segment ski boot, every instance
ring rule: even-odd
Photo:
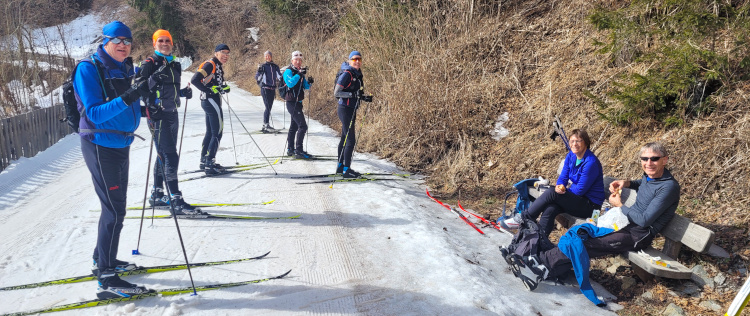
[[[286,152],[286,156],[294,156],[295,152],[295,150],[291,148],[288,148]]]
[[[348,167],[343,167],[343,178],[352,179],[356,178],[360,178],[362,176],[361,173],[357,172],[352,169]]]
[[[311,155],[306,152],[302,150],[295,150],[294,153],[294,158],[297,159],[311,159],[313,158],[312,155]]]
[[[115,273],[114,269],[107,269],[102,272],[98,279],[99,287],[97,293],[97,297],[100,299],[125,298],[135,295],[144,294],[154,292],[142,286],[138,286],[123,280]]]
[[[164,194],[164,190],[161,188],[154,188],[152,192],[151,196],[149,199],[149,203],[152,207],[155,206],[168,206],[169,204],[169,198]]]
[[[214,158],[209,161],[207,160],[203,170],[208,175],[214,175],[219,174],[226,173],[227,170],[222,166],[217,163],[216,164]]]
[[[206,162],[207,158],[204,156],[205,157],[201,157],[200,163],[199,165],[199,169],[203,170],[205,167],[206,166]]]
[[[338,165],[335,173],[338,174],[343,174],[343,168],[344,168],[342,164],[343,163],[338,163]]]
[[[117,273],[135,270],[139,268],[136,264],[116,259],[114,261],[115,268],[111,268]],[[92,273],[97,277],[99,273],[99,269],[97,263],[97,259],[93,259]]]
[[[171,199],[172,207],[169,211],[174,215],[201,215],[205,214],[201,209],[191,205],[185,202],[180,191],[179,191],[173,194]]]

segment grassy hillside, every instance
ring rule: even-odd
[[[286,65],[291,51],[301,50],[316,82],[304,108],[312,117],[340,130],[332,93],[334,74],[352,49],[362,51],[366,90],[375,95],[375,102],[362,106],[358,116],[358,150],[378,153],[411,171],[429,174],[429,186],[444,195],[458,197],[486,215],[497,217],[500,197],[518,180],[538,176],[553,177],[566,151],[561,143],[549,139],[552,118],[558,114],[567,130],[584,127],[592,137],[592,148],[603,163],[606,175],[636,179],[641,173],[636,153],[644,142],[660,140],[671,150],[669,167],[683,187],[679,213],[717,232],[717,243],[733,254],[729,261],[686,252],[679,258],[689,266],[703,264],[713,277],[720,273],[728,278],[727,286],[704,290],[701,298],[661,295],[679,284],[663,280],[623,290],[619,288],[622,275],[633,276],[631,271],[616,274],[594,273],[627,307],[623,314],[659,313],[672,302],[694,313],[715,313],[696,305],[700,301],[714,299],[726,308],[746,276],[749,257],[748,230],[750,215],[743,210],[748,202],[747,174],[750,139],[747,99],[749,94],[747,47],[748,1],[665,0],[659,1],[432,0],[410,1],[363,0],[354,2],[261,0],[222,5],[221,12],[237,12],[210,18],[216,27],[210,42],[190,42],[203,57],[208,56],[215,41],[234,42],[229,78],[247,89],[259,92],[252,77],[265,49],[273,50],[277,64]],[[507,114],[509,135],[496,141],[491,132],[502,113]],[[260,41],[247,40],[247,27],[260,27]],[[206,34],[205,25],[192,23],[185,34]],[[639,297],[646,290],[657,294],[653,300]],[[188,6],[181,11],[197,12]]]

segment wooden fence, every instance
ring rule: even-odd
[[[71,133],[72,131],[67,124],[59,121],[59,119],[65,117],[65,111],[62,103],[54,106],[37,110],[24,114],[8,118],[0,119],[0,171],[4,170],[12,161],[22,157],[31,157],[55,144],[62,138]]]

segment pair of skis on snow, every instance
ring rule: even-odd
[[[442,206],[458,215],[465,223],[473,228],[478,232],[484,236],[484,232],[473,223],[457,209],[438,200],[431,195],[428,189],[426,189],[426,193],[428,197]],[[496,224],[484,218],[465,209],[461,206],[460,201],[457,202],[459,209],[469,214],[487,224],[497,229],[498,231],[512,235],[512,233],[500,227]]]
[[[6,314],[16,316],[71,310],[111,304],[120,302],[133,301],[151,297],[162,296],[160,297],[191,293],[195,290],[197,292],[228,288],[251,284],[259,283],[286,277],[292,270],[286,272],[275,276],[258,279],[239,282],[225,283],[221,283],[192,287],[161,289],[142,294],[132,295],[128,297],[105,299],[97,299],[56,306],[30,311]],[[75,283],[96,280],[96,276],[92,274],[88,275],[22,285],[4,287],[0,288],[0,291],[8,291],[13,290],[35,288],[54,285]],[[118,273],[120,277],[188,269],[186,264],[177,264],[175,265],[166,265],[147,267],[139,267],[134,270]],[[222,265],[246,261],[252,261],[264,258],[270,254],[270,251],[262,255],[248,258],[209,262],[197,263],[190,263],[190,268]]]
[[[251,164],[232,166],[225,166],[226,171],[221,173],[213,174],[205,174],[198,176],[187,178],[180,179],[179,182],[182,182],[194,180],[219,176],[236,173],[257,169],[265,167],[270,165],[269,163],[259,163],[255,164]],[[192,170],[181,173],[182,175],[194,173],[204,172],[204,170]],[[276,164],[281,160],[277,159],[270,164],[271,166]]]
[[[206,214],[186,215],[178,215],[177,219],[224,219],[247,220],[266,220],[289,219],[297,219],[301,217],[301,214],[289,216],[269,217],[235,215],[219,214],[214,214],[204,213]],[[203,208],[230,206],[259,205],[268,205],[274,202],[275,200],[256,203],[204,203],[192,204],[193,206],[197,206]],[[143,219],[168,219],[172,218],[172,215],[156,215],[152,216],[144,216]],[[153,209],[164,210],[170,210],[170,206],[157,206]],[[142,207],[135,206],[133,207],[129,207],[125,210],[141,210]],[[127,216],[126,219],[140,219],[140,216]],[[99,212],[102,210],[92,210],[92,212]],[[147,207],[147,209],[151,209],[151,207]]]
[[[297,184],[310,184],[323,183],[346,182],[357,182],[380,181],[386,180],[397,181],[408,179],[411,175],[409,174],[385,173],[362,173],[360,177],[354,178],[343,178],[342,174],[323,174],[319,175],[297,176],[290,178],[297,179],[307,179],[326,178],[330,179],[305,182],[297,182]],[[395,178],[386,178],[385,176],[397,177]]]

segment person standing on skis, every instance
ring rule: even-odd
[[[153,134],[153,141],[158,153],[154,167],[154,185],[149,201],[152,206],[165,206],[172,205],[170,210],[177,215],[192,215],[202,213],[197,209],[184,201],[178,185],[177,171],[179,164],[179,157],[177,153],[177,142],[179,126],[177,107],[181,104],[179,97],[192,98],[192,90],[188,87],[180,89],[181,74],[182,70],[180,63],[174,60],[172,53],[174,45],[171,35],[168,31],[160,29],[153,34],[154,55],[141,62],[140,71],[137,78],[149,79],[150,95],[144,99],[147,108],[148,124]],[[163,187],[165,181],[171,195],[165,195]],[[159,75],[152,76],[157,70],[161,70]]]
[[[298,159],[310,159],[313,157],[302,149],[305,135],[308,127],[306,123],[303,111],[304,90],[309,90],[314,80],[312,76],[307,79],[305,77],[307,71],[307,67],[302,67],[302,53],[295,50],[292,54],[291,63],[286,69],[283,74],[284,83],[288,86],[288,91],[285,97],[286,107],[291,116],[292,121],[288,132],[287,147],[287,156],[293,156]]]
[[[351,164],[352,156],[356,142],[355,124],[356,118],[356,113],[361,101],[372,102],[372,96],[365,96],[363,77],[361,70],[362,58],[361,53],[355,50],[349,54],[349,61],[342,63],[341,68],[337,77],[334,91],[334,95],[338,100],[338,116],[342,124],[342,129],[340,141],[338,147],[338,163],[336,171],[337,174],[342,173],[344,178],[356,178],[362,175],[350,168]]]
[[[224,44],[220,44],[216,46],[214,56],[200,65],[191,80],[191,83],[202,92],[200,97],[201,101],[201,105],[206,115],[206,132],[203,141],[201,151],[200,169],[204,170],[206,174],[217,174],[226,172],[225,168],[215,162],[215,158],[223,132],[223,112],[221,106],[221,95],[230,92],[230,87],[225,83],[224,76],[223,65],[228,61],[230,52],[228,45]]]
[[[270,125],[269,121],[275,95],[275,90],[280,82],[282,81],[282,76],[278,65],[275,64],[272,60],[272,55],[271,51],[267,51],[264,53],[265,63],[259,66],[255,76],[256,81],[260,87],[261,93],[265,107],[263,118],[263,126],[261,131],[265,133],[272,133],[278,131]]]
[[[79,123],[79,134],[81,138],[81,152],[92,179],[102,210],[98,224],[98,236],[93,256],[94,266],[92,270],[98,281],[97,297],[101,299],[126,297],[149,292],[145,287],[139,286],[120,279],[117,273],[136,269],[137,265],[117,259],[119,240],[126,211],[130,148],[141,118],[140,98],[149,96],[148,82],[144,79],[132,82],[135,75],[134,66],[130,57],[132,40],[131,30],[121,21],[113,21],[103,27],[103,43],[89,59],[84,59],[76,66],[73,77],[73,85],[78,110],[81,115]]]

